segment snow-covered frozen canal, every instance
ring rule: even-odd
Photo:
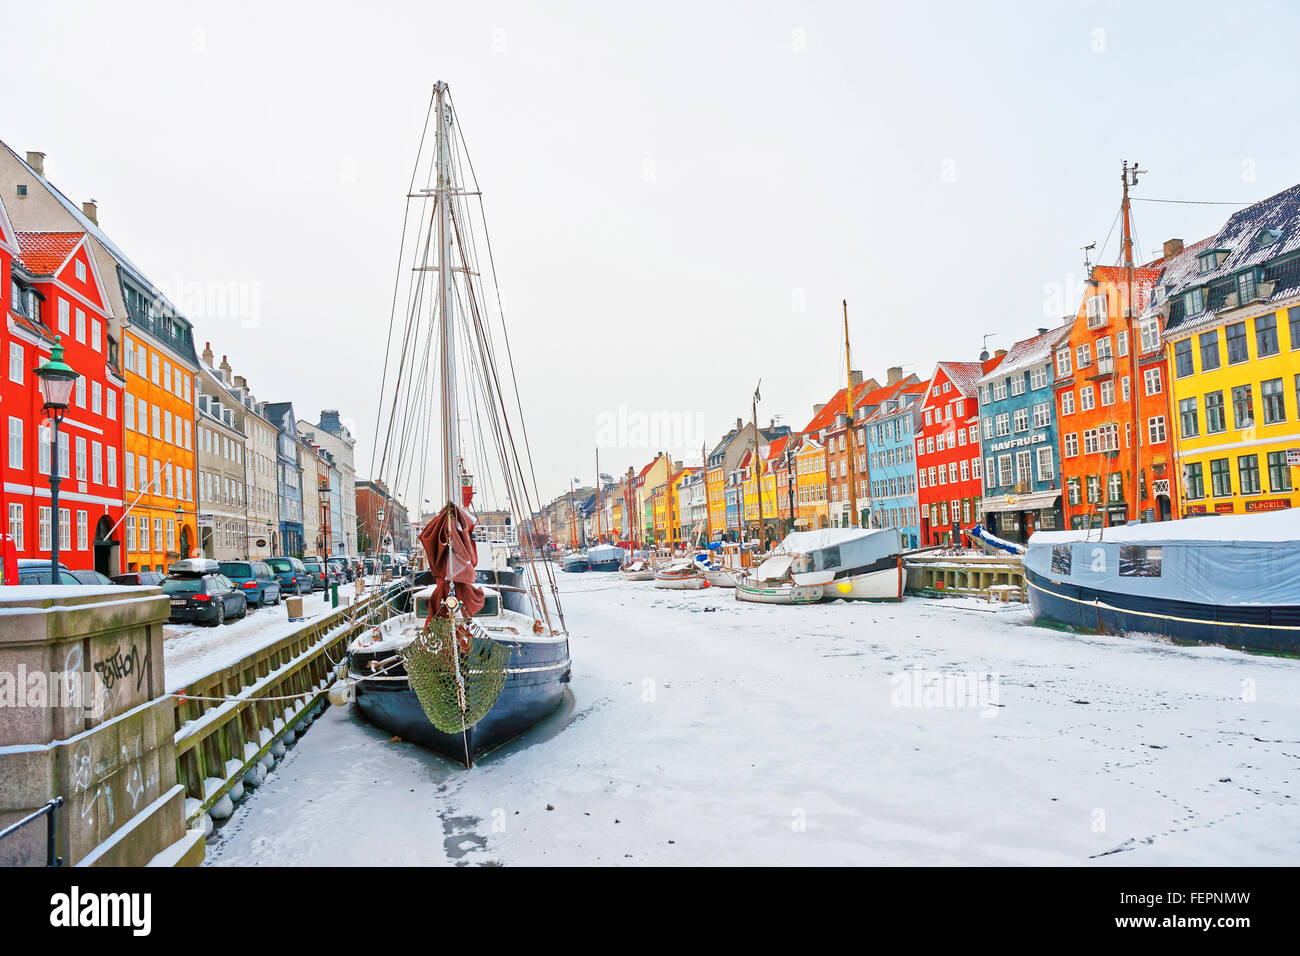
[[[910,598],[901,605],[832,604],[801,608],[739,604],[730,590],[672,592],[595,573],[559,576],[572,636],[572,700],[544,725],[466,772],[368,725],[353,709],[329,709],[208,845],[208,863],[241,865],[346,864],[1300,864],[1300,663],[1211,648],[1181,648],[1142,640],[1068,634],[1032,626],[1027,609]]]

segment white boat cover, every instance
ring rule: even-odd
[[[674,572],[693,569],[696,563],[691,559],[687,558],[679,558],[671,561],[659,568],[659,572]]]
[[[778,581],[785,577],[793,560],[793,556],[783,554],[770,557],[752,573],[756,581]]]
[[[627,564],[624,570],[631,571],[639,571],[648,569],[648,562],[642,559],[638,559]]]
[[[1023,564],[1041,577],[1093,589],[1167,600],[1234,606],[1292,606],[1300,604],[1297,570],[1300,566],[1300,508],[1276,512],[1225,516],[1207,516],[1102,529],[1035,533],[1030,539]]]
[[[622,561],[626,554],[625,550],[613,545],[604,544],[595,546],[589,549],[587,553],[590,562],[604,562],[614,560]]]

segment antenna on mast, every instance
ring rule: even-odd
[[[1092,268],[1089,253],[1095,249],[1097,244],[1095,240],[1093,242],[1081,248],[1084,253],[1084,269],[1086,275],[1091,276]]]

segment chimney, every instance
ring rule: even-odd
[[[44,178],[44,165],[45,153],[37,151],[28,151],[26,154],[26,162],[38,176]]]
[[[901,366],[895,366],[887,369],[887,384],[891,385],[901,381],[903,371]]]
[[[82,203],[82,210],[84,215],[93,223],[98,225],[97,212],[97,203],[93,198]]]
[[[242,376],[234,376],[233,382],[236,387],[243,389],[247,389],[247,382],[245,377],[241,375]]]
[[[232,375],[232,369],[228,362],[228,357],[223,354],[223,360],[219,368],[219,369],[222,374],[222,379],[223,383],[229,383]]]
[[[1047,334],[1048,329],[1041,327],[1037,328],[1037,334],[1040,336]]]
[[[743,419],[737,417],[735,427],[736,431],[740,431],[743,427]]]
[[[1165,259],[1169,259],[1181,252],[1184,247],[1184,243],[1182,239],[1171,239],[1165,241],[1163,245],[1163,255]]]
[[[214,355],[210,346],[210,342],[205,342],[205,347],[202,353],[202,359],[210,368],[213,364]]]
[[[861,384],[863,379],[861,370],[849,370],[849,383],[851,387],[855,387]]]

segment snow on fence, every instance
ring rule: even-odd
[[[363,630],[394,614],[391,596],[401,587],[400,583],[307,623],[276,642],[175,690],[175,749],[178,781],[186,788],[186,825],[211,831],[213,821],[229,817],[246,790],[260,785],[287,748],[327,706],[326,694],[345,655],[348,643]]]
[[[929,553],[911,555],[905,561],[908,591],[929,596],[978,596],[993,601],[1017,600],[1023,603],[1027,601],[1022,558],[1012,555],[994,556]]]

